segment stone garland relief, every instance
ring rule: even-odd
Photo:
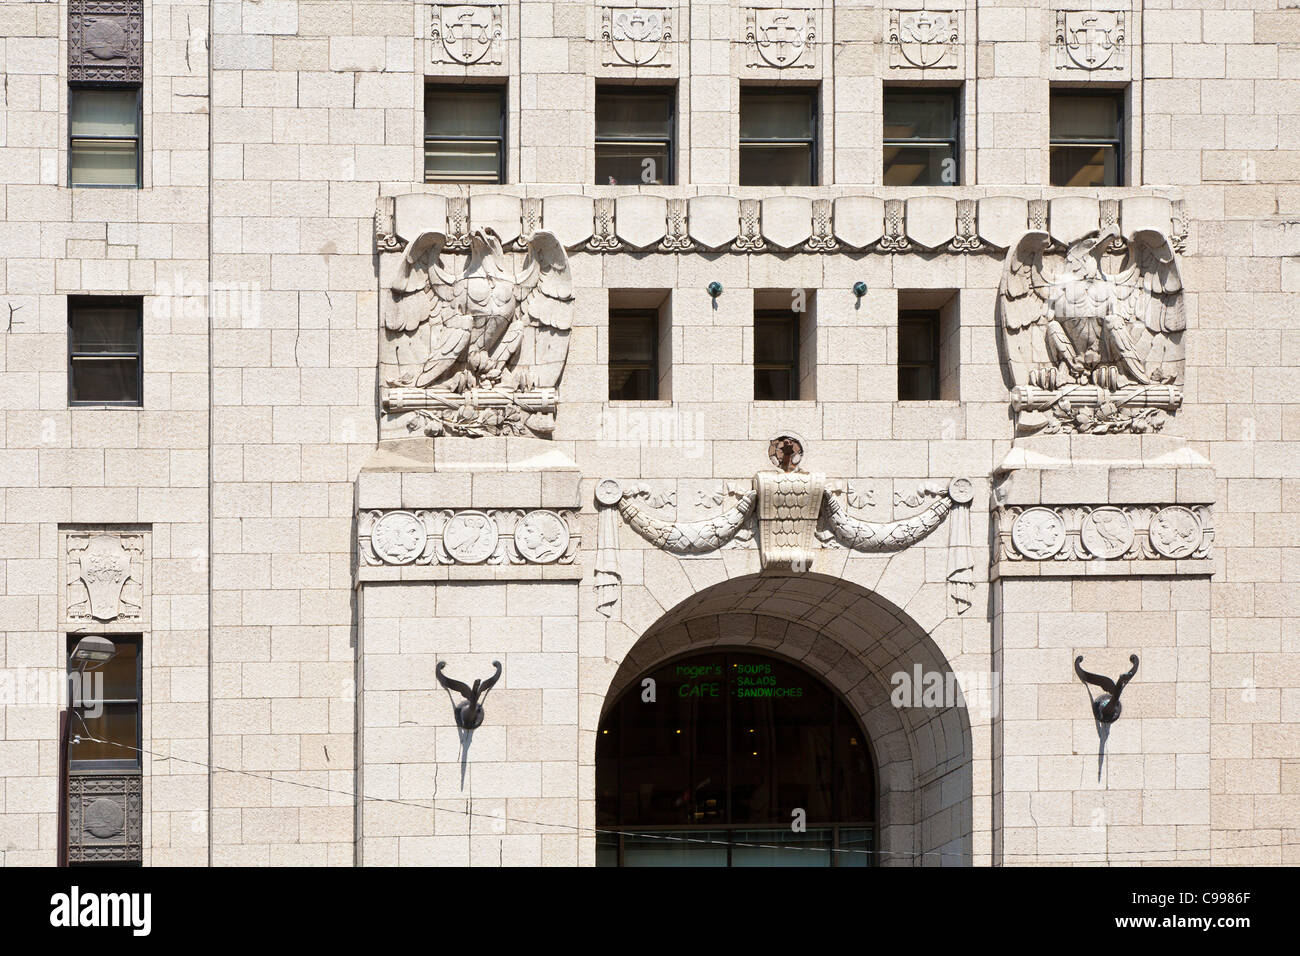
[[[120,83],[140,83],[143,79],[143,0],[70,0],[68,7],[68,78],[70,82]]]
[[[65,602],[64,621],[75,623],[142,622],[145,611],[144,580],[144,536],[143,532],[66,531],[65,572]]]
[[[949,69],[959,66],[960,32],[960,12],[951,10],[890,10],[890,68]]]
[[[816,67],[815,43],[816,39],[815,10],[804,8],[747,8],[744,42],[747,50],[747,66],[752,67],[767,67],[780,69]]]
[[[1210,505],[1071,505],[1067,506],[1008,506],[996,510],[998,558],[1014,561],[1082,561],[1209,560],[1214,532]]]
[[[1124,11],[1058,10],[1056,14],[1055,51],[1055,67],[1059,70],[1081,70],[1089,72],[1100,70],[1119,70],[1127,66],[1125,51],[1125,15]]]
[[[467,65],[501,63],[502,10],[500,5],[463,4],[459,5],[437,4],[431,6],[430,61],[434,63],[449,63]]]
[[[607,6],[601,8],[602,24],[601,28],[602,58],[603,65],[612,65],[642,67],[649,66],[672,66],[672,9],[667,7],[629,7]]]
[[[567,254],[554,235],[542,229],[531,233],[522,252],[510,251],[492,228],[468,229],[468,223],[454,223],[447,233],[427,231],[406,242],[391,233],[388,205],[382,203],[376,222],[381,261],[381,431],[386,438],[419,433],[431,436],[549,435],[554,429],[558,385],[566,362],[572,318],[573,293]]]
[[[404,510],[363,510],[358,519],[358,539],[360,559],[365,566],[429,566],[436,565],[573,564],[582,538],[575,530],[578,521],[573,511],[544,509],[470,509]]]
[[[795,455],[782,458],[775,450],[770,456],[780,470],[757,472],[748,488],[741,483],[726,483],[712,500],[728,505],[713,516],[685,523],[651,513],[676,504],[672,495],[657,495],[642,483],[624,487],[614,478],[601,479],[594,490],[599,515],[596,572],[597,609],[611,618],[616,609],[621,578],[618,562],[618,516],[639,536],[655,547],[680,556],[705,555],[726,547],[743,547],[756,540],[763,573],[797,573],[813,570],[818,548],[840,547],[866,553],[897,552],[925,538],[949,517],[950,530],[947,582],[959,614],[970,608],[973,573],[969,513],[974,488],[968,478],[926,483],[899,502],[923,509],[908,517],[884,523],[870,522],[853,515],[842,498],[851,497],[846,489],[830,488],[825,475],[798,469],[802,446]]]
[[[1163,232],[1143,228],[1125,236],[1112,224],[1063,249],[1045,231],[1028,231],[1007,252],[998,298],[998,325],[1012,380],[1011,403],[1019,433],[1146,433],[1160,430],[1182,401],[1185,316],[1179,267],[1170,240]]]

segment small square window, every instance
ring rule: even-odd
[[[140,406],[142,402],[142,308],[140,298],[116,297],[74,297],[68,302],[69,405],[86,405]]]
[[[783,401],[798,400],[800,396],[799,315],[793,311],[769,309],[756,309],[754,317],[754,400],[759,401]]]
[[[889,186],[938,186],[958,184],[958,130],[959,126],[958,91],[954,89],[926,89],[886,87],[884,93],[883,184]]]
[[[595,182],[599,185],[667,185],[673,183],[674,121],[674,91],[670,89],[649,89],[637,87],[598,87],[596,93]]]
[[[740,93],[740,186],[816,186],[817,119],[816,89],[775,89],[742,87]]]
[[[113,89],[70,87],[69,95],[69,185],[73,187],[99,186],[137,188],[141,181],[141,88]]]
[[[617,401],[655,400],[659,398],[659,316],[655,309],[611,309],[609,315],[609,400]]]
[[[1124,91],[1100,92],[1052,89],[1050,106],[1050,182],[1052,186],[1081,187],[1123,186],[1123,161]]]
[[[505,91],[502,87],[428,86],[425,93],[425,181],[432,183],[474,183],[497,184],[505,181]]]

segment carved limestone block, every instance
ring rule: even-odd
[[[1086,504],[1077,505],[1008,505],[995,508],[995,559],[1003,576],[1044,573],[1033,566],[1059,566],[1055,573],[1082,574],[1081,562],[1096,565],[1085,573],[1130,574],[1210,574],[1212,567],[1213,516],[1210,504]]]
[[[1059,71],[1079,71],[1086,72],[1126,70],[1128,66],[1128,48],[1126,40],[1125,11],[1071,10],[1057,10],[1053,43],[1055,55],[1055,69]]]
[[[143,81],[143,0],[68,0],[68,81],[73,82],[136,84]]]
[[[601,10],[601,40],[602,62],[605,66],[668,67],[672,65],[673,27],[671,7],[603,6]]]
[[[1124,236],[1113,223],[1086,235],[1063,249],[1046,231],[1027,231],[1007,252],[998,300],[998,325],[1008,363],[1007,376],[1012,385],[1011,401],[1019,432],[1106,434],[1157,432],[1181,404],[1186,323],[1178,259],[1165,232],[1140,228]],[[1112,207],[1101,212],[1114,219],[1118,212]]]
[[[888,43],[890,51],[890,68],[895,69],[908,69],[945,70],[959,67],[961,60],[961,21],[964,11],[946,10],[891,10]]]
[[[553,430],[557,405],[557,388],[566,363],[574,297],[566,252],[554,233],[534,228],[522,252],[510,248],[491,226],[471,229],[464,199],[448,199],[444,228],[409,234],[400,214],[390,241],[380,238],[380,393],[382,437],[434,436],[547,435]],[[390,227],[386,200],[381,198],[376,222],[377,234]]]
[[[784,69],[795,68],[811,68],[816,66],[816,10],[804,8],[746,8],[745,13],[745,30],[743,42],[746,50],[746,62],[749,67]]]
[[[574,563],[581,542],[576,513],[569,509],[364,509],[358,517],[358,551],[363,567],[425,567],[443,565],[541,565]]]
[[[138,630],[147,625],[149,608],[148,573],[148,531],[141,529],[94,527],[60,529],[60,571],[63,584],[60,590],[60,621],[63,626],[80,630],[90,629],[108,631]]]
[[[434,64],[483,65],[494,65],[502,63],[503,27],[502,6],[497,4],[434,4],[430,6],[429,62]]]

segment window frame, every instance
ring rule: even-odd
[[[905,147],[946,145],[950,147],[954,168],[954,179],[953,183],[913,184],[913,188],[941,188],[961,185],[962,168],[961,155],[962,101],[960,86],[910,86],[898,84],[885,84],[883,88],[881,116],[882,120],[882,185],[888,168],[884,156],[885,150],[892,146]],[[951,138],[920,137],[890,138],[883,133],[888,123],[888,100],[891,92],[897,92],[937,96],[942,95],[951,100],[952,108]]]
[[[755,308],[753,314],[754,356],[752,360],[755,386],[753,400],[765,402],[800,401],[800,352],[801,314],[792,310],[765,308]],[[758,347],[758,327],[761,320],[769,321],[778,319],[788,323],[791,332],[792,348],[789,369],[792,395],[779,398],[760,398],[757,394],[757,375],[761,371],[786,370],[786,363],[760,362],[756,358]]]
[[[810,135],[806,137],[745,137],[741,132],[738,142],[738,154],[737,179],[740,180],[740,165],[746,146],[803,145],[808,146],[809,166],[809,183],[805,186],[776,187],[771,185],[749,186],[744,188],[811,188],[819,186],[820,100],[820,87],[749,85],[742,84],[739,94],[738,122],[743,114],[743,101],[748,96],[788,96],[795,94],[807,96],[810,106]]]
[[[1117,88],[1108,87],[1095,88],[1064,87],[1053,85],[1049,87],[1048,122],[1049,127],[1048,182],[1051,188],[1123,188],[1126,181],[1126,135],[1128,119],[1127,97],[1127,87]],[[1072,99],[1093,98],[1104,98],[1113,99],[1117,105],[1115,139],[1111,140],[1094,137],[1055,137],[1050,126],[1053,101],[1059,96]],[[1096,186],[1069,187],[1052,182],[1052,158],[1057,146],[1068,147],[1078,146],[1115,147],[1116,183]]]
[[[423,183],[433,185],[506,185],[507,160],[508,86],[503,83],[462,84],[425,81],[422,109],[422,149]],[[428,101],[430,91],[461,93],[495,93],[498,99],[498,135],[494,137],[475,135],[442,135],[431,138],[428,134]],[[430,142],[447,144],[456,143],[479,143],[494,142],[498,144],[497,177],[495,182],[476,179],[429,179],[428,156]]]
[[[143,664],[144,646],[143,633],[94,635],[106,637],[118,646],[128,642],[134,645],[136,654],[135,695],[133,699],[105,697],[100,703],[106,707],[111,704],[134,704],[136,710],[134,756],[117,759],[74,759],[69,751],[68,768],[69,774],[92,775],[107,773],[141,772],[143,767],[142,739],[143,731]],[[71,654],[77,643],[85,637],[90,636],[90,632],[65,633],[64,667],[69,696],[68,711],[78,710],[71,695]],[[82,725],[85,717],[69,715],[70,737],[85,729]],[[93,673],[94,669],[87,668],[85,673]]]
[[[68,86],[67,115],[67,187],[73,189],[143,189],[143,83],[122,84],[116,83],[70,82]],[[72,125],[73,97],[81,92],[123,92],[128,90],[135,93],[136,99],[135,137],[107,136],[78,136],[73,134]],[[131,184],[97,183],[73,183],[73,146],[79,142],[106,142],[113,143],[133,141],[135,145],[135,182]]]
[[[69,408],[140,408],[144,407],[143,372],[143,299],[137,296],[93,296],[69,296],[67,303],[66,349],[67,353],[67,399]],[[80,308],[113,307],[120,308],[125,306],[135,309],[137,321],[136,330],[136,349],[132,352],[110,351],[79,351],[74,348],[74,317]],[[75,399],[74,374],[76,359],[136,359],[136,401],[104,401]]]
[[[615,369],[624,369],[639,370],[647,367],[647,362],[624,360],[615,360],[611,353],[607,357],[607,375],[608,379],[607,402],[618,402],[658,401],[660,392],[659,346],[660,330],[660,318],[658,309],[648,308],[609,308],[608,315],[611,348],[613,341],[612,326],[616,320],[632,318],[648,320],[652,330],[651,341],[651,358],[648,365],[654,392],[653,396],[642,398],[615,398],[612,393],[612,376]]]
[[[596,118],[597,110],[593,108],[594,153],[598,154],[602,145],[663,145],[666,158],[666,169],[659,186],[675,186],[677,137],[677,87],[673,85],[645,86],[628,86],[619,84],[599,83],[595,87],[595,101],[599,100],[602,92],[648,98],[664,95],[668,101],[667,126],[667,140],[648,137],[601,136]],[[631,186],[654,185],[639,182],[614,184],[618,186]],[[594,155],[593,178],[595,178],[594,165],[599,162],[599,156]],[[607,183],[595,183],[595,185],[610,185]]]
[[[899,310],[897,319],[898,341],[898,354],[896,358],[896,368],[899,386],[901,384],[902,370],[906,368],[930,369],[930,396],[926,398],[904,398],[899,390],[896,394],[896,400],[900,402],[923,402],[940,400],[940,372],[942,365],[941,347],[942,323],[942,309],[909,308]],[[905,361],[901,358],[902,346],[902,328],[905,323],[917,325],[923,316],[931,330],[932,362]]]

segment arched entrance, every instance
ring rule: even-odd
[[[628,714],[626,700],[639,701],[643,680],[670,664],[668,685],[657,678],[656,694],[680,692],[673,668],[700,655],[722,656],[724,666],[741,663],[744,655],[784,665],[787,682],[794,668],[844,709],[845,718],[830,717],[832,739],[843,723],[860,730],[870,770],[870,809],[845,820],[809,819],[808,830],[834,828],[867,830],[868,837],[850,834],[878,865],[970,865],[972,853],[973,813],[973,753],[970,723],[960,685],[940,647],[906,612],[877,594],[841,578],[807,573],[795,575],[750,574],[734,577],[698,591],[664,614],[625,654],[607,692],[596,738],[597,781],[608,781],[609,731]],[[634,814],[599,806],[597,829],[611,831],[600,840],[601,862],[611,862],[615,836],[642,825],[705,831],[720,818],[707,815],[679,826],[673,821],[651,824],[641,806],[620,789],[621,799],[633,801]],[[899,701],[895,692],[897,675],[921,676],[955,690],[955,698]],[[664,711],[664,719],[693,720],[703,729],[731,743],[726,722],[735,718],[735,701],[708,720],[701,711]],[[735,755],[730,753],[729,815],[718,829],[745,829],[745,821],[735,817]],[[789,824],[792,796],[782,797],[778,788],[767,790],[777,804],[766,825]],[[689,766],[673,771],[684,792],[696,788],[704,777]],[[699,801],[692,792],[683,803],[700,813]],[[827,731],[824,710],[816,734],[825,739]],[[781,721],[781,710],[771,708],[773,727]],[[622,835],[622,861],[627,862],[627,839]],[[703,799],[723,800],[720,790]]]
[[[597,865],[866,866],[873,862],[875,783],[865,733],[842,698],[806,668],[770,654],[742,648],[718,649],[681,656],[639,677],[606,714],[597,736]]]

